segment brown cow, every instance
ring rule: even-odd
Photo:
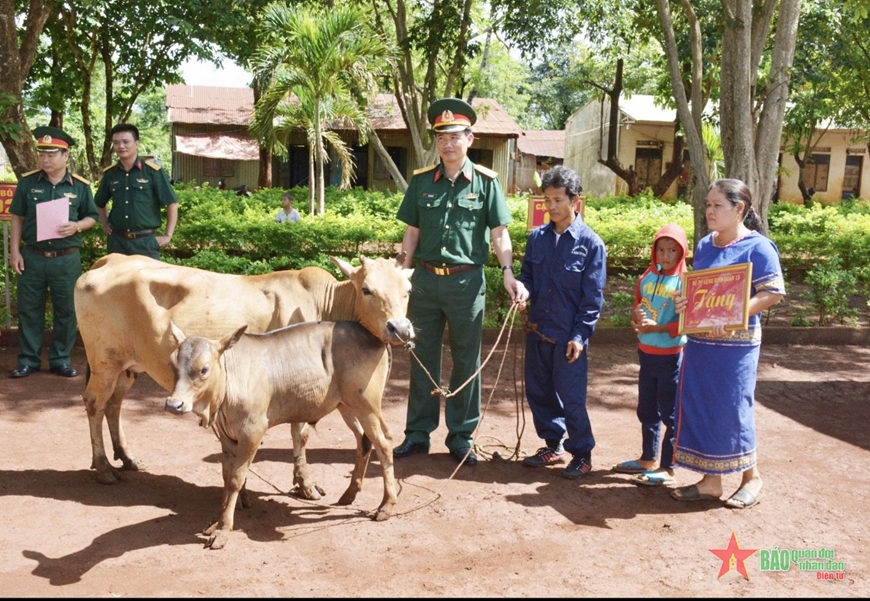
[[[172,390],[176,382],[169,358],[177,345],[169,329],[172,321],[189,334],[216,338],[245,324],[252,333],[261,333],[295,323],[322,320],[355,320],[384,340],[398,333],[405,338],[411,326],[405,315],[410,287],[410,270],[401,269],[402,254],[395,260],[362,258],[359,269],[335,257],[331,258],[348,280],[341,282],[319,266],[255,276],[222,274],[168,264],[142,256],[112,254],[97,261],[91,269],[80,277],[75,288],[75,309],[89,367],[89,377],[83,397],[88,416],[92,451],[92,465],[100,482],[113,485],[119,476],[105,454],[102,430],[103,418],[108,422],[115,457],[128,470],[144,469],[144,464],[133,457],[127,445],[120,419],[122,400],[139,373],[148,373],[163,389]],[[317,500],[322,492],[309,478],[304,453],[305,423],[294,424],[294,440],[298,440],[294,478],[303,497]]]
[[[337,408],[354,434],[357,444],[356,460],[350,485],[338,502],[342,506],[352,503],[361,489],[373,444],[383,469],[384,497],[373,518],[381,522],[394,514],[396,491],[391,443],[381,406],[383,393],[389,374],[391,357],[388,346],[355,322],[309,322],[258,335],[244,334],[245,326],[217,341],[202,337],[187,337],[172,323],[173,334],[180,343],[171,360],[177,376],[175,386],[165,405],[166,410],[180,415],[192,411],[201,417],[200,424],[213,429],[221,442],[224,486],[220,518],[204,531],[210,537],[206,546],[215,549],[224,547],[233,524],[236,501],[245,482],[247,471],[268,428],[285,423],[315,423]]]

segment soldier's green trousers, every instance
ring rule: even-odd
[[[409,303],[408,315],[415,329],[415,352],[436,383],[441,384],[443,335],[446,324],[453,366],[449,381],[449,391],[457,390],[479,369],[481,361],[481,344],[486,288],[483,268],[479,267],[452,275],[440,276],[418,265],[412,278],[412,291]],[[429,436],[439,425],[441,396],[431,394],[436,387],[416,360],[412,359],[407,419],[405,433],[407,439],[416,443],[429,444]],[[473,433],[480,419],[481,379],[479,374],[457,394],[445,400],[445,419],[448,430],[446,445],[450,450],[460,450],[471,446]]]

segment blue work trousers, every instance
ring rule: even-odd
[[[526,335],[525,380],[527,396],[537,434],[551,446],[553,442],[563,440],[564,449],[576,457],[590,459],[595,443],[586,406],[587,392],[588,356],[585,347],[579,359],[569,364],[566,355],[567,345],[563,343],[553,344],[542,339],[537,334],[531,333]]]

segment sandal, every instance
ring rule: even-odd
[[[647,486],[663,486],[670,485],[675,483],[675,477],[666,472],[648,471],[631,480],[635,484]]]
[[[753,506],[760,502],[761,496],[761,489],[755,495],[746,489],[744,488],[739,488],[729,499],[725,501],[725,506],[734,509],[745,509]]]
[[[614,465],[611,469],[615,472],[625,474],[642,474],[651,471],[640,465],[637,460],[628,460]]]

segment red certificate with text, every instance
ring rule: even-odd
[[[689,300],[686,309],[680,315],[679,334],[709,332],[717,325],[723,325],[726,330],[748,330],[749,304],[751,291],[752,263],[743,263],[722,267],[698,270],[686,273],[683,277],[683,287],[681,293]]]

